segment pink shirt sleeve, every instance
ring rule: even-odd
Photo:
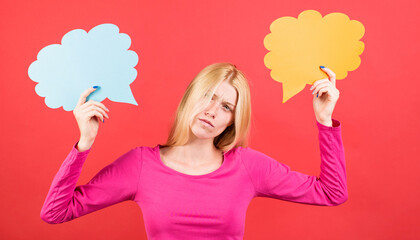
[[[128,200],[133,200],[136,194],[140,171],[141,164],[140,157],[141,148],[135,148],[124,154],[100,171],[85,185],[76,186],[79,177],[84,163],[91,149],[81,152],[76,149],[77,143],[76,143],[62,164],[58,172],[54,178],[40,213],[41,219],[50,224],[55,224],[65,222],[120,202]]]
[[[243,148],[241,154],[243,162],[249,174],[255,189],[257,197],[267,197],[300,203],[327,206],[334,206],[344,203],[348,198],[344,150],[341,135],[341,123],[333,118],[333,127],[323,125],[317,122],[321,162],[320,171],[320,177],[312,176],[291,170],[289,166],[285,165],[262,153],[249,148]]]

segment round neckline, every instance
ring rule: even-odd
[[[159,163],[165,168],[175,174],[186,177],[191,178],[198,178],[209,177],[215,174],[216,174],[222,170],[226,164],[227,160],[226,156],[226,152],[223,152],[223,161],[220,167],[215,170],[209,173],[198,175],[192,175],[180,172],[176,170],[171,168],[163,163],[163,162],[160,155],[160,149],[162,145],[160,144],[159,144],[154,148],[156,149],[155,151],[156,157]]]

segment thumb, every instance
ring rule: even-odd
[[[94,86],[90,88],[89,88],[86,90],[81,94],[77,104],[77,106],[79,106],[85,103],[86,102],[86,98],[93,92],[100,87],[98,86]]]
[[[325,72],[328,76],[334,87],[336,86],[336,76],[334,72],[330,69],[324,66],[320,66],[320,69]]]

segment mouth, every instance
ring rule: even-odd
[[[212,127],[214,127],[211,123],[210,121],[204,119],[200,119],[199,117],[199,120],[211,126]]]

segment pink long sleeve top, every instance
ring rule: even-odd
[[[289,167],[262,153],[247,147],[236,147],[223,154],[224,160],[221,166],[213,172],[202,175],[190,175],[179,172],[165,165],[161,160],[159,151],[160,143],[154,147],[143,146],[132,149],[101,170],[85,185],[76,186],[83,165],[91,149],[81,152],[76,149],[76,143],[61,166],[52,183],[40,214],[44,221],[52,224],[63,223],[123,201],[131,200],[136,202],[142,210],[147,235],[149,240],[196,239],[243,239],[246,213],[250,201],[256,197],[266,197],[306,204],[329,206],[340,205],[348,199],[344,150],[341,137],[341,126],[339,121],[333,119],[333,127],[328,127],[317,122],[321,161],[319,177],[292,171]]]

